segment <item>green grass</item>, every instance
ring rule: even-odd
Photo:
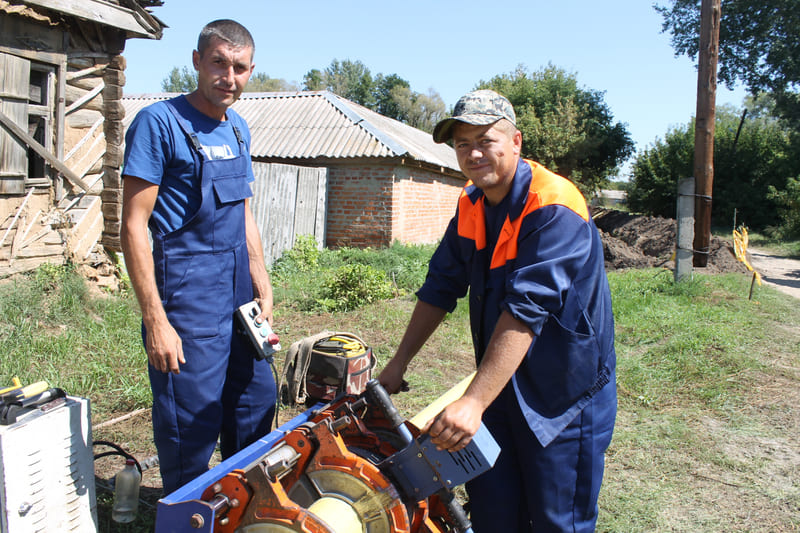
[[[129,410],[150,405],[149,383],[146,373],[146,360],[141,343],[137,302],[130,294],[102,297],[91,296],[85,282],[72,268],[47,266],[26,277],[0,285],[0,383],[10,383],[13,376],[18,376],[23,383],[44,380],[69,392],[92,398],[94,414],[102,419],[112,412]]]
[[[795,299],[765,287],[757,287],[753,299],[748,299],[750,277],[741,274],[702,276],[675,285],[670,271],[651,269],[609,273],[617,333],[619,412],[614,439],[608,454],[598,531],[623,532],[676,531],[776,531],[800,529],[800,495],[798,434],[800,415],[800,307]],[[151,403],[137,305],[130,293],[99,295],[90,291],[81,278],[69,267],[43,267],[33,274],[0,284],[0,385],[10,384],[13,375],[28,383],[43,379],[71,394],[92,399],[93,425]],[[413,306],[413,285],[420,282],[429,248],[395,246],[388,250],[321,252],[314,267],[304,271],[294,264],[272,274],[276,290],[276,329],[285,345],[327,328],[357,333],[374,348],[381,366],[397,347]],[[474,369],[466,305],[462,303],[445,321],[411,365],[407,376],[413,393],[394,396],[400,412],[410,417]],[[323,274],[318,269],[336,268],[345,262],[359,261],[385,271],[412,281],[397,284],[401,296],[346,312],[312,312],[307,305],[317,297],[315,284]],[[153,509],[143,506],[140,519],[126,530],[108,520],[109,497],[100,493],[98,503],[103,531],[152,531]],[[124,443],[137,451],[148,443]]]
[[[749,242],[751,246],[765,249],[777,255],[795,258],[800,258],[800,241],[791,241],[789,242],[776,240],[765,235],[757,233],[749,233]]]

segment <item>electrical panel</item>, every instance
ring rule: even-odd
[[[21,415],[14,424],[0,426],[0,533],[59,533],[68,532],[72,533],[97,532],[97,513],[89,399],[68,397]]]

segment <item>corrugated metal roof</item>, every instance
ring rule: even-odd
[[[305,92],[246,93],[232,106],[247,122],[251,132],[251,156],[257,158],[301,159],[317,158],[363,158],[408,157],[418,161],[459,171],[455,153],[449,145],[434,143],[430,134],[384,116],[328,91],[309,91]],[[139,110],[156,101],[174,97],[174,92],[125,96],[122,100],[126,113],[125,123],[126,127]]]

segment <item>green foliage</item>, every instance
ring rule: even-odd
[[[307,72],[304,78],[304,90],[327,90],[391,118],[408,124],[419,129],[430,132],[438,121],[445,117],[445,105],[439,94],[431,89],[425,94],[411,90],[409,82],[396,74],[386,75],[379,73],[373,78],[369,69],[360,61],[334,59],[324,71],[313,69]]]
[[[292,248],[284,252],[278,259],[273,262],[272,268],[274,273],[280,276],[290,275],[295,272],[310,272],[318,269],[321,252],[317,243],[314,237],[310,235],[300,235],[296,237],[295,242]]]
[[[426,132],[431,133],[438,122],[445,118],[446,114],[445,105],[438,93],[431,89],[427,94],[415,92],[406,87],[394,87],[390,93],[401,120],[409,125]]]
[[[369,68],[362,61],[341,60],[333,59],[330,65],[323,71],[314,68],[304,76],[305,90],[318,90],[327,89],[342,97],[367,107],[372,107],[375,103],[373,91],[374,82]]]
[[[311,312],[322,310],[351,310],[374,301],[414,292],[423,284],[427,270],[427,264],[434,249],[434,245],[403,245],[396,242],[392,247],[383,249],[342,247],[334,250],[328,249],[318,250],[312,237],[304,236],[297,240],[293,248],[285,252],[273,264],[271,270],[276,306],[288,305],[300,311]],[[362,268],[366,268],[366,272],[358,272]],[[363,274],[364,280],[356,279]]]
[[[188,93],[194,91],[197,87],[197,73],[192,70],[185,66],[180,69],[176,66],[171,70],[167,77],[162,80],[161,85],[163,91],[168,92]]]
[[[392,93],[397,90],[402,88],[410,90],[410,83],[396,74],[384,75],[380,73],[375,76],[373,92],[375,103],[374,110],[379,113],[387,117],[402,121],[404,116],[399,107],[397,102],[397,98]]]
[[[140,335],[140,317],[135,299],[127,293],[115,296],[91,297],[85,280],[70,265],[62,266],[44,264],[33,272],[0,287],[0,384],[8,383],[17,375],[24,384],[46,379],[51,386],[62,388],[70,394],[92,398],[93,413],[102,417],[110,412],[148,406],[151,400],[147,382],[146,361]]]
[[[657,139],[653,145],[647,148],[635,158],[632,168],[632,179],[627,196],[627,204],[632,211],[657,216],[673,218],[676,212],[677,185],[680,180],[693,175],[694,135],[693,128],[687,126],[673,129],[666,133],[664,141]]]
[[[767,198],[774,201],[778,207],[778,213],[780,217],[780,223],[772,230],[777,237],[783,239],[800,239],[800,178],[788,178],[785,190],[779,190],[770,184]]]
[[[586,196],[590,196],[603,185],[608,177],[615,174],[620,166],[633,152],[634,144],[624,124],[615,122],[602,92],[579,87],[576,76],[552,65],[535,72],[529,72],[521,66],[511,73],[496,76],[488,81],[480,81],[476,89],[492,89],[507,97],[514,107],[517,117],[517,125],[523,136],[522,155],[540,162],[553,170],[577,183]]]
[[[673,402],[678,397],[697,406],[723,409],[726,405],[718,403],[720,387],[739,393],[732,384],[724,383],[726,377],[761,366],[752,356],[758,344],[764,342],[770,332],[758,330],[754,325],[758,319],[754,305],[748,298],[748,278],[740,275],[720,275],[713,280],[707,276],[697,276],[692,280],[674,284],[670,271],[642,270],[628,273],[613,272],[609,274],[614,304],[619,361],[618,378],[626,390],[638,397],[644,398],[655,407]],[[719,298],[727,290],[739,294],[740,298]],[[772,298],[762,291],[756,298]]]
[[[247,92],[283,92],[287,91],[291,92],[300,90],[299,85],[293,82],[289,82],[281,78],[270,78],[266,73],[254,73],[251,77],[244,89]]]
[[[800,19],[796,0],[722,0],[719,38],[718,79],[730,87],[734,86],[737,80],[743,81],[753,93],[765,91],[779,91],[800,82],[800,37]],[[670,0],[670,6],[654,6],[664,19],[663,31],[670,33],[673,47],[677,53],[696,58],[699,50],[700,4],[697,0]]]
[[[737,222],[759,231],[779,223],[777,198],[767,194],[772,186],[777,192],[785,189],[788,178],[800,173],[800,159],[793,147],[790,134],[783,123],[760,112],[754,113],[754,118],[748,118],[735,108],[724,106],[717,109],[714,151],[714,176],[712,210],[712,225],[730,227],[735,217]],[[636,157],[632,168],[633,177],[628,196],[628,204],[631,210],[657,216],[675,217],[678,181],[693,174],[695,125],[693,121],[668,132],[663,141],[659,140]]]
[[[323,283],[321,297],[318,303],[327,311],[350,311],[367,304],[390,298],[394,295],[393,287],[384,272],[369,265],[356,263],[340,267],[329,276]]]
[[[722,0],[719,30],[718,80],[732,88],[738,80],[743,82],[752,94],[771,93],[775,99],[777,113],[794,124],[792,128],[800,135],[800,95],[797,91],[800,84],[800,19],[797,0]],[[654,7],[664,18],[663,31],[670,33],[673,47],[677,53],[697,59],[699,47],[700,13],[700,2],[693,0],[669,0],[670,5]]]
[[[167,77],[162,80],[161,85],[163,91],[170,92],[190,93],[197,88],[197,73],[185,66],[180,69],[176,66],[171,70]],[[255,73],[251,77],[244,89],[245,92],[269,92],[298,91],[299,87],[296,83],[287,81],[281,78],[270,78],[266,73]]]

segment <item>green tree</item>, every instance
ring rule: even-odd
[[[627,203],[631,210],[655,216],[674,218],[676,213],[677,185],[680,180],[693,175],[694,132],[693,121],[690,126],[675,127],[666,133],[664,140],[658,139],[649,147],[637,155],[632,166],[632,180],[627,193]]]
[[[633,152],[634,144],[625,125],[614,121],[602,92],[579,87],[576,76],[552,65],[548,66],[536,72],[529,72],[522,65],[511,73],[496,76],[488,81],[479,82],[477,89],[492,89],[507,97],[514,106],[517,117],[517,125],[523,135],[522,156],[538,161],[576,183],[584,193],[590,195],[604,184],[607,178],[616,174],[619,167]]]
[[[188,93],[194,91],[197,87],[197,73],[185,66],[181,69],[175,67],[171,70],[167,77],[162,80],[161,85],[163,91],[168,92],[173,92]]]
[[[175,92],[188,93],[194,91],[197,87],[197,73],[185,66],[180,69],[178,67],[174,67],[166,78],[162,80],[161,85],[163,91],[168,92]],[[244,90],[247,92],[268,92],[291,91],[299,91],[299,86],[295,83],[289,82],[283,79],[277,78],[270,78],[266,73],[255,73],[250,79]]]
[[[319,90],[326,89],[342,97],[367,107],[373,106],[375,101],[373,92],[374,82],[369,69],[360,61],[352,61],[348,59],[341,61],[335,58],[323,72],[316,69],[309,71],[304,77],[304,86],[306,90]]]
[[[721,13],[719,41],[718,79],[730,87],[734,86],[737,80],[744,82],[752,93],[767,91],[781,91],[800,81],[800,63],[797,59],[800,55],[800,7],[797,0],[721,0]],[[700,5],[699,0],[670,0],[670,6],[658,5],[654,6],[664,19],[663,30],[672,34],[671,42],[676,52],[696,59],[699,47]]]
[[[244,90],[248,92],[273,92],[296,91],[300,90],[299,86],[295,83],[286,81],[285,79],[279,78],[270,78],[266,73],[255,73],[250,79]]]
[[[430,88],[427,94],[416,92],[407,87],[397,86],[390,93],[398,112],[398,119],[416,128],[430,133],[438,122],[446,117],[446,111],[444,102],[438,93]]]
[[[408,81],[396,74],[385,75],[380,72],[373,78],[368,68],[361,61],[341,60],[334,59],[324,71],[313,69],[307,72],[304,78],[304,90],[328,90],[340,96],[369,108],[383,115],[408,124],[419,129],[430,132],[438,121],[445,116],[445,105],[440,95],[432,89],[425,93],[420,93],[412,90]]]
[[[318,69],[313,69],[305,74],[304,79],[304,83],[303,90],[308,91],[317,91],[325,89],[325,83],[324,76],[323,72]]]
[[[385,75],[379,73],[374,77],[373,92],[373,99],[375,103],[374,110],[383,115],[398,120],[404,120],[398,103],[392,93],[396,89],[401,88],[410,89],[410,83],[396,74]]]
[[[730,227],[734,220],[757,231],[780,224],[780,199],[770,196],[769,190],[785,191],[789,178],[800,174],[800,162],[794,155],[789,131],[784,124],[773,116],[756,116],[742,122],[743,111],[723,105],[717,110],[714,154],[715,172],[712,208],[712,224],[723,227]],[[628,195],[628,204],[632,210],[667,217],[675,217],[677,181],[693,174],[694,124],[693,120],[688,124],[674,129],[637,157],[633,166],[633,179]]]
[[[800,94],[796,91],[800,85],[800,8],[797,0],[721,0],[721,15],[719,35],[718,80],[731,88],[740,80],[753,95],[766,92],[773,93],[777,106],[777,110],[783,117],[792,121],[793,129],[800,133]],[[663,31],[671,33],[671,42],[677,54],[697,58],[699,48],[700,2],[696,0],[669,0],[669,4],[653,6],[663,17]]]
[[[773,186],[769,186],[768,199],[775,201],[778,206],[781,223],[771,229],[776,237],[783,239],[800,239],[800,177],[788,179],[785,190],[778,190]]]

